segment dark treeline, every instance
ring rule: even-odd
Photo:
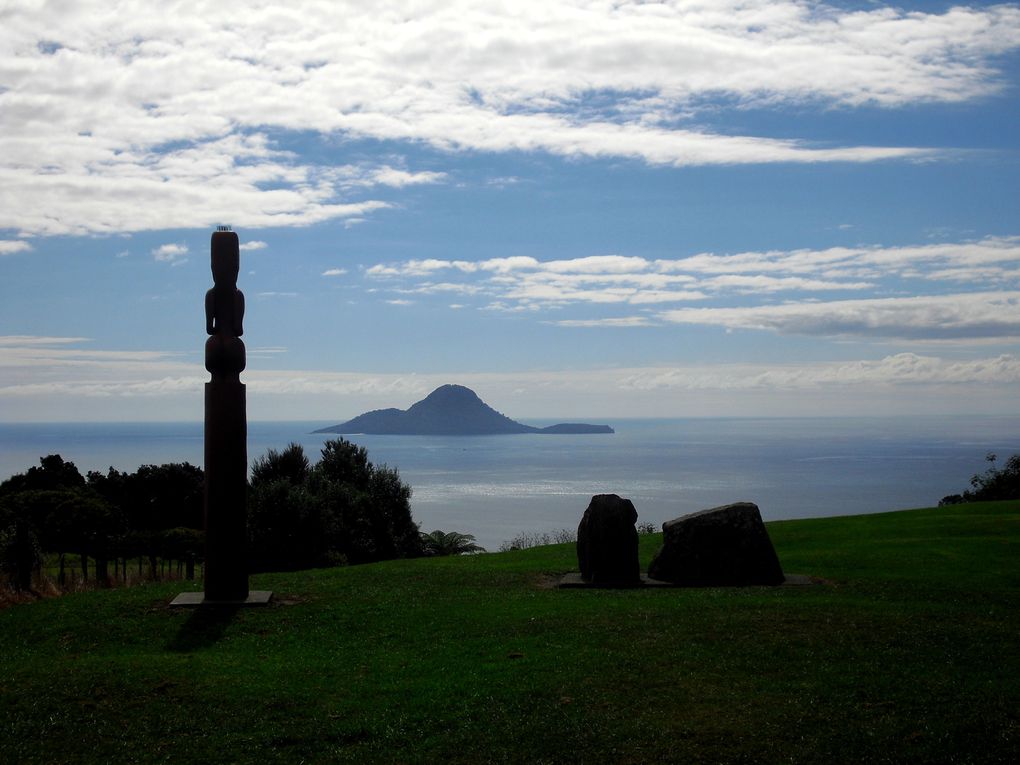
[[[402,482],[396,469],[373,465],[368,459],[368,451],[341,438],[324,443],[319,462],[312,467],[300,445],[292,443],[281,452],[271,450],[253,463],[249,501],[250,558],[252,570],[288,570],[420,556],[422,551],[421,537],[410,511],[411,488]]]
[[[55,454],[40,458],[40,465],[0,483],[0,562],[12,586],[29,591],[46,558],[56,558],[58,587],[64,587],[71,565],[80,571],[80,578],[105,586],[118,577],[126,580],[128,561],[137,561],[148,579],[159,579],[167,561],[191,578],[204,553],[203,470],[187,463],[142,466],[130,474],[111,468],[105,473],[93,471],[83,477],[75,465]],[[253,463],[249,499],[249,549],[251,571],[297,569],[422,555],[422,541],[410,511],[411,490],[392,467],[372,465],[365,449],[338,438],[324,444],[321,461],[312,466],[299,445],[293,443],[281,452],[271,450]]]
[[[943,506],[969,502],[1020,499],[1020,454],[1015,454],[1008,458],[1002,468],[996,467],[997,455],[990,453],[985,458],[989,466],[985,472],[976,474],[970,480],[970,488],[962,493],[943,497],[939,504]]]
[[[114,576],[126,578],[128,558],[147,561],[149,578],[158,578],[158,561],[175,560],[185,564],[192,575],[195,561],[201,558],[203,545],[203,470],[187,463],[142,466],[130,474],[112,468],[106,473],[92,471],[83,477],[75,465],[54,454],[40,459],[40,465],[0,483],[0,552],[10,580],[18,589],[30,589],[32,573],[40,568],[45,553],[58,556],[58,586],[65,586],[69,556],[74,556],[82,580],[93,579],[102,586],[111,580],[110,563],[114,563]],[[96,564],[93,572],[88,571],[90,558]]]
[[[989,452],[984,458],[989,468],[982,473],[975,473],[970,480],[970,488],[962,494],[952,494],[948,497],[942,497],[938,506],[957,505],[963,502],[990,502],[996,500],[1020,500],[1020,454],[1015,454],[1006,460],[1006,464],[1001,467],[996,467],[997,456]]]

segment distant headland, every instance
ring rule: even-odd
[[[594,425],[578,423],[563,423],[543,428],[525,425],[508,418],[487,405],[470,388],[451,384],[441,386],[406,410],[391,408],[367,412],[343,423],[314,431],[316,433],[394,435],[480,435],[532,433],[537,434],[591,434],[614,433],[614,429],[606,425]]]

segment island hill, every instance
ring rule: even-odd
[[[505,434],[587,434],[614,433],[613,428],[605,425],[593,425],[574,423],[563,423],[543,428],[533,427],[519,423],[501,414],[486,404],[471,389],[458,385],[443,385],[405,411],[393,408],[370,411],[341,424],[313,431],[317,433],[405,435],[482,435]]]

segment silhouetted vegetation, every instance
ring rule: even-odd
[[[423,551],[418,529],[411,516],[410,506],[411,488],[402,482],[397,471],[385,465],[375,466],[368,459],[367,450],[341,438],[324,443],[319,463],[311,466],[300,445],[293,443],[281,452],[271,450],[253,463],[249,509],[249,529],[253,570],[289,570],[419,556]]]
[[[467,554],[486,551],[484,547],[477,544],[474,535],[455,532],[444,532],[440,530],[435,530],[429,533],[421,533],[421,539],[425,556],[445,556]]]
[[[506,552],[514,550],[520,550],[556,544],[573,543],[578,539],[576,529],[562,528],[552,532],[521,532],[509,540],[502,542],[498,548],[499,552]],[[639,535],[648,535],[658,533],[659,529],[652,522],[640,522],[635,525]]]
[[[511,539],[500,544],[499,551],[505,552],[549,545],[576,542],[576,530],[563,528],[553,532],[521,532]]]
[[[1015,454],[1007,459],[1003,468],[997,468],[995,464],[997,457],[994,453],[990,453],[985,457],[990,467],[983,473],[975,474],[970,481],[971,489],[959,494],[950,495],[942,498],[939,505],[944,506],[966,502],[1020,499],[1020,454]]]
[[[638,522],[636,525],[636,529],[639,535],[648,535],[658,533],[659,529],[653,522]]]
[[[144,465],[131,474],[111,468],[105,473],[93,471],[83,477],[75,465],[54,454],[40,458],[40,465],[0,483],[0,564],[8,582],[17,590],[30,591],[47,563],[52,564],[59,589],[85,581],[101,586],[127,579],[129,560],[138,560],[137,578],[156,580],[168,575],[193,577],[204,556],[204,471],[188,463]],[[340,438],[324,443],[320,462],[313,467],[297,443],[281,451],[271,450],[253,462],[249,504],[250,553],[253,570],[291,570],[423,555],[422,539],[410,513],[411,488],[402,482],[396,469],[371,464],[366,450]]]
[[[100,586],[127,579],[128,559],[148,560],[148,578],[160,578],[168,562],[177,561],[179,571],[186,565],[188,574],[193,575],[195,561],[201,559],[203,544],[203,471],[189,464],[143,465],[130,475],[111,468],[104,474],[94,470],[84,478],[75,465],[55,454],[40,458],[40,465],[0,483],[0,558],[9,582],[18,590],[31,590],[47,558],[55,561],[57,586],[64,588],[71,581],[91,581]],[[73,574],[67,557],[76,559],[78,574]]]

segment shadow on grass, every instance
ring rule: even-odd
[[[240,606],[204,606],[195,609],[167,646],[167,650],[174,652],[191,652],[210,647],[219,641],[239,610]]]

